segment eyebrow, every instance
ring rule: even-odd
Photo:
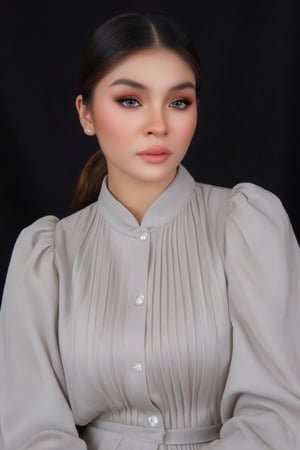
[[[135,88],[140,89],[146,90],[147,88],[148,87],[143,84],[138,82],[130,79],[119,79],[115,81],[109,86],[123,85]],[[175,91],[183,89],[196,89],[194,84],[190,81],[186,81],[178,84],[170,88],[170,91]]]

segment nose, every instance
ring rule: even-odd
[[[147,135],[163,136],[168,134],[168,121],[166,116],[166,112],[162,111],[159,107],[159,109],[151,109],[149,112],[145,129]]]

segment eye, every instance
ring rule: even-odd
[[[117,100],[117,102],[124,106],[124,107],[129,108],[135,108],[139,106],[141,106],[140,102],[134,98],[130,97],[126,97],[125,99],[124,97],[122,98]]]
[[[186,99],[177,99],[170,103],[170,107],[177,109],[178,109],[182,110],[187,108],[191,103],[192,102]]]

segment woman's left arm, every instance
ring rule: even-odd
[[[222,401],[221,412],[223,424],[220,439],[206,446],[210,450],[300,450],[300,249],[288,216],[278,197],[258,186],[248,183],[241,183],[233,188],[226,228],[226,246],[225,267],[228,284],[228,293],[230,314],[232,325],[232,358]]]

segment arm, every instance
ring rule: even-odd
[[[17,240],[10,263],[5,285],[0,317],[0,415],[4,450],[86,450],[86,445],[78,436],[70,407],[68,403],[67,391],[61,362],[57,336],[58,306],[58,276],[55,266],[54,251],[55,217],[49,216],[39,220],[22,232]]]
[[[231,200],[226,230],[226,247],[225,268],[228,281],[228,293],[230,313],[232,325],[232,358],[226,386],[223,397],[221,413],[223,424],[220,439],[206,446],[210,450],[295,450],[300,448],[300,251],[288,217],[278,198],[269,192],[250,183],[244,183],[235,187]]]

